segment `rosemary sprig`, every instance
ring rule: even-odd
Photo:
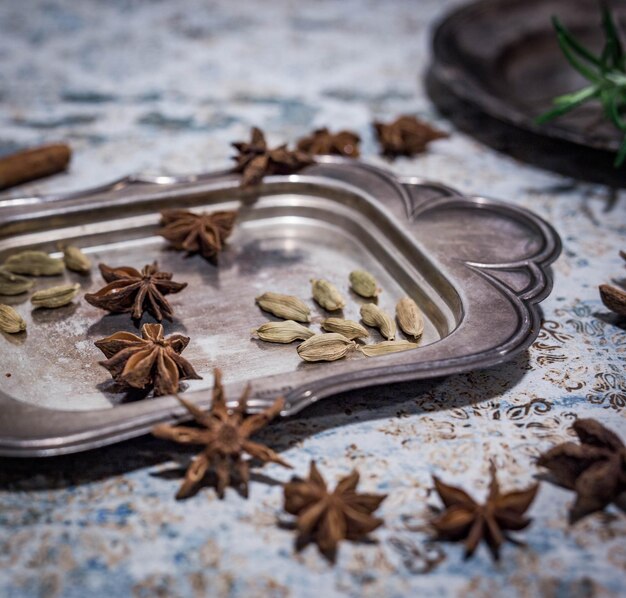
[[[575,92],[559,96],[553,100],[554,107],[537,118],[536,123],[542,124],[561,116],[589,101],[596,100],[601,102],[606,116],[618,130],[624,133],[624,139],[619,149],[614,163],[615,167],[621,167],[626,161],[626,67],[626,57],[614,19],[608,7],[603,4],[602,13],[602,26],[605,38],[604,47],[600,55],[596,55],[578,41],[556,16],[552,20],[560,47],[565,57],[574,68],[589,81],[589,85]]]

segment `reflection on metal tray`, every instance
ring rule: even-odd
[[[597,0],[481,0],[454,10],[440,23],[433,37],[433,63],[429,71],[429,92],[440,108],[460,127],[484,141],[520,158],[573,176],[623,186],[626,182],[625,171],[613,169],[614,156],[624,136],[604,117],[600,103],[588,103],[545,125],[535,124],[536,117],[551,108],[554,97],[583,88],[588,82],[570,66],[559,47],[551,21],[552,16],[558,16],[585,45],[601,51],[603,43],[600,7]],[[609,2],[619,23],[626,24],[626,9],[623,2]]]
[[[295,413],[318,399],[349,389],[404,380],[428,378],[501,363],[527,347],[538,334],[539,317],[535,305],[549,293],[551,282],[547,267],[561,250],[558,236],[548,224],[527,211],[490,200],[465,197],[442,185],[403,178],[361,163],[326,158],[297,175],[268,177],[257,195],[239,190],[237,177],[224,172],[187,178],[127,179],[106,187],[72,195],[5,201],[0,210],[0,262],[13,251],[31,248],[54,252],[59,242],[77,244],[97,262],[140,267],[154,260],[189,286],[171,299],[177,318],[165,324],[166,334],[180,332],[192,338],[184,354],[204,379],[187,383],[186,396],[206,406],[209,402],[213,366],[223,368],[228,397],[237,397],[245,383],[252,382],[251,411],[265,408],[279,393],[286,397],[284,416]],[[30,311],[26,298],[14,297],[28,322],[28,333],[19,337],[4,335],[0,383],[0,455],[48,455],[83,450],[145,433],[156,423],[183,415],[173,397],[128,402],[114,390],[108,373],[96,363],[102,356],[92,342],[116,331],[134,329],[128,315],[107,315],[83,301],[53,311]],[[269,318],[254,304],[254,298],[268,289],[309,298],[311,277],[324,277],[336,283],[349,300],[343,316],[358,320],[361,299],[348,290],[348,273],[357,267],[373,272],[383,290],[378,303],[391,314],[399,297],[409,294],[422,307],[427,321],[420,349],[374,358],[358,355],[333,363],[303,363],[292,345],[275,345],[251,339],[250,330]],[[216,268],[198,256],[189,258],[170,249],[156,233],[159,209],[174,206],[197,210],[240,209],[238,224]],[[97,272],[85,279],[70,273],[65,278],[80,281],[87,292],[103,285]],[[311,302],[315,330],[325,314]]]

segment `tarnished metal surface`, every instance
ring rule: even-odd
[[[161,268],[190,285],[172,300],[177,318],[164,329],[192,336],[185,356],[204,379],[188,383],[188,398],[208,403],[214,366],[222,368],[228,390],[252,382],[251,408],[264,409],[279,395],[286,397],[284,415],[292,415],[327,395],[369,385],[436,377],[500,363],[523,351],[539,333],[536,303],[547,295],[552,284],[547,268],[560,252],[560,240],[551,227],[531,213],[483,198],[466,198],[449,189],[415,181],[403,184],[388,172],[363,164],[328,158],[300,174],[268,180],[258,194],[242,194],[231,175],[199,176],[198,181],[172,180],[165,184],[120,183],[76,197],[36,198],[27,206],[6,206],[0,214],[0,259],[16,251],[30,249],[49,250],[59,243],[80,245],[94,262],[139,268],[158,259]],[[0,455],[48,455],[86,449],[144,433],[156,422],[171,418],[177,402],[169,397],[130,403],[97,364],[101,356],[93,342],[120,330],[135,330],[127,315],[107,315],[93,306],[75,303],[59,310],[31,311],[28,332],[16,338],[16,348],[5,356],[0,407],[12,417],[0,419]],[[415,299],[425,315],[425,331],[418,350],[370,359],[358,353],[335,363],[303,364],[294,349],[250,339],[250,330],[267,320],[253,299],[268,290],[309,298],[311,278],[328,278],[349,298],[342,315],[357,320],[363,300],[349,290],[348,273],[363,268],[374,274],[383,291],[377,302],[387,313],[394,314],[397,301],[406,294]],[[239,208],[239,224],[216,268],[197,256],[190,258],[172,251],[156,233],[161,208],[186,205],[199,210]],[[103,285],[99,275],[81,281],[85,291],[93,292]],[[314,331],[327,312],[312,304]],[[384,339],[375,331],[371,332],[374,342]]]
[[[425,156],[393,163],[393,172],[441,181],[468,194],[503,198],[512,206],[527,207],[556,226],[565,248],[554,266],[554,291],[542,304],[544,321],[537,341],[507,364],[427,382],[409,382],[344,393],[266,428],[258,439],[278,449],[302,476],[313,457],[330,482],[358,467],[363,490],[390,494],[379,512],[387,524],[371,535],[375,543],[342,544],[336,566],[330,566],[311,548],[293,555],[293,532],[278,525],[284,519],[280,487],[293,473],[273,465],[254,469],[248,501],[230,489],[222,502],[208,489],[185,503],[173,499],[188,452],[146,437],[87,453],[48,459],[0,459],[0,595],[9,597],[162,596],[174,597],[443,596],[620,596],[624,588],[626,516],[615,506],[570,527],[566,516],[573,495],[544,481],[531,509],[532,525],[519,535],[528,547],[504,546],[501,564],[493,564],[483,547],[470,562],[462,559],[462,547],[445,543],[429,549],[422,527],[433,504],[431,473],[484,497],[489,458],[496,459],[503,489],[524,488],[539,474],[533,460],[540,451],[571,437],[568,428],[575,417],[594,417],[626,438],[623,326],[602,307],[596,285],[624,275],[618,252],[626,235],[626,195],[557,177],[498,155],[454,130],[450,139],[436,142]],[[273,143],[294,139],[319,125],[354,128],[363,138],[363,156],[367,162],[388,167],[377,155],[368,122],[414,112],[450,130],[427,101],[419,75],[430,61],[427,39],[430,25],[457,2],[437,0],[286,2],[106,2],[56,0],[36,3],[26,12],[23,3],[0,2],[2,72],[0,149],[65,137],[76,151],[71,173],[1,195],[0,206],[13,197],[83,189],[132,172],[165,172],[170,176],[227,167],[230,141],[246,137],[250,123],[265,126]],[[444,212],[432,212],[433,237],[447,222]],[[15,348],[5,336],[0,337],[0,377],[3,356]]]

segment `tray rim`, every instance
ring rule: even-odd
[[[560,255],[561,243],[557,233],[547,222],[526,209],[492,199],[464,196],[448,186],[416,177],[403,177],[373,165],[342,158],[322,157],[316,163],[348,177],[361,171],[381,178],[397,191],[409,221],[435,208],[460,206],[501,211],[506,214],[525,219],[537,227],[544,239],[544,249],[530,261],[497,263],[465,262],[466,266],[474,270],[505,294],[519,312],[523,324],[504,346],[498,346],[489,351],[429,363],[429,372],[417,371],[415,363],[394,363],[393,357],[407,354],[397,354],[378,359],[381,365],[345,375],[326,376],[319,383],[305,385],[306,389],[297,387],[286,395],[286,407],[281,415],[292,415],[320,399],[350,389],[390,382],[434,378],[478,368],[490,367],[508,360],[527,348],[539,333],[540,314],[538,303],[548,295],[553,285],[549,265]],[[66,411],[44,408],[24,403],[0,393],[0,451],[0,455],[25,457],[48,456],[87,450],[143,434],[159,421],[178,420],[185,416],[173,397],[158,399],[162,407],[150,409],[149,404],[156,401],[142,401],[146,406],[126,422],[98,424],[98,434],[92,429],[74,432],[65,436],[43,436],[17,437],[10,434],[12,418],[24,418],[33,424],[47,414],[62,414],[73,420],[89,420],[117,412],[124,407],[85,411]],[[70,199],[87,198],[95,193],[118,192],[137,185],[177,186],[223,179],[222,184],[238,180],[228,170],[186,177],[130,176],[93,189],[63,194],[16,199],[10,203],[21,206],[37,203],[52,208],[56,202]],[[527,267],[534,278],[532,286],[517,294],[492,275],[491,271],[521,267]],[[410,192],[412,187],[426,187],[436,189],[441,195],[434,201],[417,207],[413,205]],[[296,183],[311,181],[328,183],[329,177],[305,174],[269,177],[267,183],[288,181]],[[251,411],[257,411],[267,406],[267,399],[253,399],[250,403]],[[202,406],[211,404],[207,398],[200,396],[204,391],[187,394]],[[227,385],[228,397],[238,396],[239,384]]]

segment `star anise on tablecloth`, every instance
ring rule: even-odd
[[[549,470],[555,482],[560,485],[576,492],[576,500],[570,511],[570,522],[573,523],[590,514],[602,510],[626,491],[626,447],[619,437],[594,419],[577,419],[572,426],[581,443],[567,442],[557,445],[539,456],[537,464]]]
[[[145,390],[154,389],[154,396],[158,396],[176,393],[179,389],[179,381],[187,379],[201,379],[189,362],[180,355],[189,343],[190,338],[176,333],[165,338],[162,324],[143,324],[141,331],[141,338],[130,332],[118,332],[94,343],[103,352],[108,360],[98,362],[109,371],[116,382],[125,387]]]
[[[619,284],[625,288],[621,288],[607,284],[603,284],[599,286],[600,295],[603,303],[608,309],[621,316],[626,316],[626,286],[623,281]],[[619,255],[626,261],[626,252],[620,251]]]
[[[322,128],[314,131],[311,135],[301,138],[297,143],[297,149],[312,155],[322,155],[327,154],[344,156],[354,158],[359,157],[359,149],[360,137],[351,131],[345,130],[333,134],[326,128]]]
[[[186,251],[190,254],[199,253],[206,259],[215,262],[219,253],[223,248],[233,229],[238,213],[237,211],[218,211],[211,213],[202,213],[198,214],[185,210],[174,209],[162,211],[159,234],[171,243],[174,248]]]
[[[180,283],[172,281],[172,273],[159,271],[158,265],[155,261],[152,265],[147,265],[142,268],[141,272],[131,267],[124,267],[112,268],[104,264],[98,264],[102,276],[108,284],[97,292],[85,294],[85,300],[96,307],[115,313],[131,312],[132,319],[139,320],[146,311],[159,321],[165,318],[171,321],[173,314],[172,307],[164,296],[171,293],[178,293],[186,287],[188,283]]]
[[[383,520],[372,515],[387,495],[357,493],[356,488],[359,481],[359,473],[355,471],[340,480],[334,491],[329,492],[325,481],[316,467],[315,462],[311,462],[309,476],[304,480],[296,477],[284,486],[284,507],[287,512],[297,516],[296,526],[298,533],[296,540],[296,547],[299,551],[312,541],[318,545],[320,552],[330,560],[334,561],[339,542],[344,539],[359,540],[383,524]]]
[[[179,397],[179,400],[202,428],[188,426],[163,424],[154,427],[152,432],[157,437],[174,441],[183,444],[204,446],[202,452],[193,460],[186,473],[185,479],[175,498],[180,499],[188,497],[195,493],[211,468],[216,476],[216,490],[219,498],[223,498],[225,489],[231,482],[232,473],[238,479],[240,492],[247,497],[249,477],[249,461],[242,458],[244,452],[262,462],[272,462],[291,468],[277,453],[268,447],[250,440],[250,436],[265,426],[279,414],[284,405],[284,398],[277,398],[271,406],[259,414],[246,416],[247,402],[251,387],[247,386],[235,410],[229,410],[226,405],[220,370],[216,368],[211,407],[209,411],[203,411],[194,404]]]
[[[401,116],[391,123],[374,122],[373,125],[376,132],[381,149],[381,154],[388,157],[406,156],[410,157],[425,151],[429,143],[435,140],[449,137],[447,133],[437,130],[427,123],[412,116]]]
[[[506,538],[512,541],[505,532],[522,530],[530,524],[531,520],[523,516],[534,499],[538,489],[538,483],[524,490],[502,493],[496,476],[495,466],[491,463],[490,472],[491,478],[487,500],[484,505],[479,504],[461,488],[444,484],[438,477],[433,476],[436,491],[444,504],[445,510],[431,521],[431,525],[436,530],[439,540],[465,541],[465,558],[471,557],[481,540],[485,541],[495,559],[499,559],[499,548]]]
[[[238,142],[231,144],[240,153],[235,158],[236,164],[233,170],[242,174],[241,183],[242,188],[259,184],[265,175],[278,174],[292,174],[313,163],[313,159],[308,153],[298,150],[288,150],[286,144],[272,149],[268,149],[264,134],[260,129],[254,127],[251,131],[251,142]]]

